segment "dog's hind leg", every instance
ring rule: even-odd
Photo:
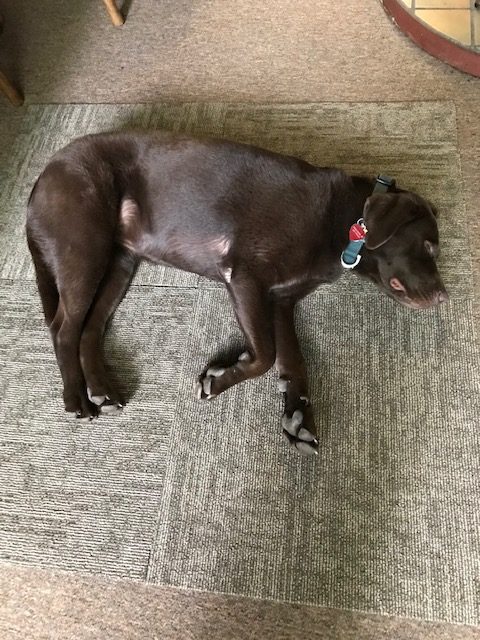
[[[224,367],[210,366],[200,378],[196,388],[197,397],[201,399],[210,399],[221,393],[230,387],[244,380],[262,375],[271,368],[275,360],[275,350],[273,324],[273,304],[268,295],[249,274],[236,271],[231,281],[227,286],[238,322],[245,336],[248,347],[248,351],[241,355],[238,360],[230,366]]]
[[[276,358],[275,365],[280,376],[278,385],[285,398],[285,408],[282,420],[283,432],[290,444],[296,448],[304,455],[317,454],[318,446],[312,409],[308,397],[308,384],[306,368],[295,331],[294,316],[294,303],[289,301],[275,302],[274,315]]]
[[[56,314],[50,328],[58,364],[61,372],[64,388],[63,394],[66,412],[74,412],[77,418],[86,418],[90,419],[97,414],[96,407],[88,400],[86,386],[79,356],[80,341],[83,330],[84,323],[98,287],[108,265],[108,254],[96,252],[89,255],[88,260],[74,254],[64,255],[60,263],[59,273],[57,277],[57,284],[59,292],[59,302]]]
[[[33,257],[46,320],[49,325],[51,335],[64,386],[63,396],[66,411],[74,413],[79,418],[91,418],[96,415],[97,409],[89,400],[79,356],[79,346],[85,320],[100,283],[107,269],[113,249],[113,240],[108,219],[97,225],[95,234],[89,233],[89,223],[99,217],[97,203],[83,204],[72,198],[59,204],[52,197],[49,201],[39,204],[32,202],[27,221],[27,233]],[[64,213],[65,209],[71,213],[67,219]]]
[[[110,412],[122,408],[123,402],[111,387],[105,368],[102,352],[104,332],[108,321],[123,298],[137,266],[137,259],[131,254],[121,249],[117,249],[95,296],[83,330],[80,342],[80,359],[90,400],[99,407],[102,412]]]

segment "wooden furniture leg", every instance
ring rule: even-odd
[[[103,0],[113,24],[117,27],[124,25],[124,19],[121,13],[118,9],[116,5],[114,0]]]
[[[24,103],[24,98],[12,84],[6,76],[0,70],[0,91],[5,94],[8,99],[15,106],[20,106]]]

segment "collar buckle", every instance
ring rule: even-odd
[[[374,188],[373,193],[386,192],[391,188],[395,187],[395,179],[392,178],[386,175],[379,174],[376,179],[375,187]]]

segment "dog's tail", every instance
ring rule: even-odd
[[[27,222],[26,230],[27,232],[27,241],[30,252],[32,256],[36,274],[36,278],[44,313],[46,324],[50,326],[54,318],[57,311],[59,300],[59,292],[53,274],[45,260],[32,232],[30,227]]]
[[[50,326],[58,307],[59,298],[59,294],[53,274],[42,254],[40,247],[35,238],[32,222],[30,216],[32,212],[32,202],[34,194],[40,179],[40,177],[36,180],[32,189],[28,200],[27,209],[26,232],[27,242],[33,261],[35,269],[37,282],[47,325]]]
[[[30,193],[27,205],[29,207],[31,203],[34,193],[39,181],[40,177],[38,177],[34,184]]]

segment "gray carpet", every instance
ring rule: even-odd
[[[478,355],[473,342],[471,274],[455,129],[455,112],[451,103],[367,104],[293,106],[191,105],[177,106],[29,106],[3,176],[0,260],[0,364],[2,372],[1,438],[3,460],[0,481],[7,489],[0,499],[0,555],[4,560],[141,578],[153,582],[283,600],[470,623],[479,622],[478,543]],[[326,165],[341,166],[354,173],[393,173],[403,186],[415,188],[438,204],[443,241],[441,267],[453,301],[439,310],[418,315],[396,306],[370,286],[349,277],[310,296],[299,309],[298,323],[310,374],[322,445],[318,461],[297,458],[283,445],[279,425],[281,406],[273,373],[238,387],[209,405],[195,403],[191,387],[196,374],[218,349],[240,339],[224,292],[205,280],[161,268],[144,267],[117,314],[107,341],[108,358],[121,387],[133,396],[123,416],[79,425],[62,415],[59,377],[41,316],[23,236],[24,204],[33,181],[50,154],[78,134],[131,125],[154,128],[162,126],[249,141]]]

